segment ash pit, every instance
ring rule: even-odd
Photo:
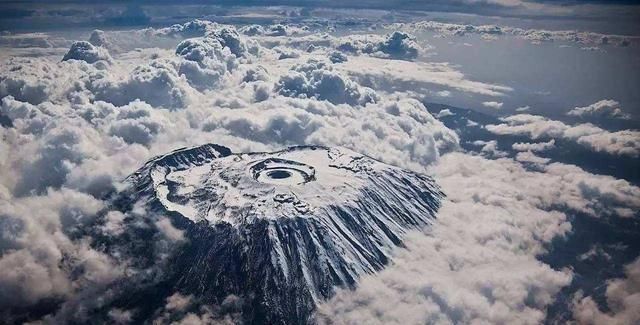
[[[289,171],[281,170],[274,170],[272,171],[268,171],[266,176],[272,179],[283,179],[291,177],[292,175]]]

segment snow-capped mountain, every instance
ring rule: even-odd
[[[336,287],[354,287],[360,276],[381,270],[389,261],[391,248],[402,245],[402,237],[409,229],[418,229],[432,223],[443,195],[433,180],[426,176],[391,166],[343,148],[330,148],[314,146],[294,147],[271,153],[233,153],[227,148],[212,143],[198,147],[182,149],[152,159],[127,179],[127,187],[118,194],[113,205],[124,212],[143,207],[148,215],[169,216],[174,226],[184,232],[185,241],[174,249],[159,273],[136,285],[141,289],[115,300],[115,305],[138,308],[136,316],[146,320],[175,292],[193,296],[203,303],[219,304],[231,295],[243,298],[242,318],[249,323],[306,323],[311,321],[316,304],[332,295]],[[127,248],[117,248],[125,255],[142,256],[150,245],[143,232],[128,233]],[[145,263],[152,264],[155,257],[149,256]]]

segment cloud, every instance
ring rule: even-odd
[[[111,57],[106,49],[100,46],[95,46],[91,43],[86,41],[77,41],[72,44],[70,49],[65,55],[62,60],[64,61],[73,60],[77,60],[84,61],[91,64],[95,63],[99,61],[111,62],[112,61]]]
[[[618,211],[628,209],[633,210],[640,206],[640,200],[637,196],[640,192],[640,188],[624,180],[620,180],[609,176],[591,174],[576,166],[557,163],[552,163],[544,167],[543,171],[547,177],[546,181],[538,185],[548,190],[547,195],[553,195],[558,196],[553,199],[546,197],[546,201],[555,201],[555,204],[596,217],[601,215],[612,216],[618,215],[622,217],[629,216],[624,214],[618,214]],[[549,184],[554,181],[559,182],[554,187]]]
[[[23,33],[13,34],[7,32],[0,34],[0,46],[8,48],[58,48],[70,46],[70,42],[63,37],[59,37],[46,33],[38,32],[40,33]]]
[[[36,306],[46,298],[61,302],[60,309],[46,318],[62,322],[68,319],[85,320],[91,311],[110,301],[105,286],[132,273],[128,263],[95,246],[92,237],[78,237],[72,232],[98,221],[95,233],[108,238],[122,236],[132,229],[131,222],[144,223],[151,218],[148,228],[159,233],[154,250],[166,257],[174,241],[184,240],[184,234],[167,219],[138,212],[101,211],[105,208],[100,198],[120,186],[120,181],[150,157],[179,147],[210,142],[220,142],[240,150],[267,150],[294,144],[342,145],[405,167],[420,170],[437,160],[440,154],[458,148],[458,136],[435,119],[419,101],[403,96],[382,96],[333,68],[331,64],[298,59],[283,65],[267,56],[253,62],[259,53],[252,43],[230,29],[211,23],[198,22],[135,34],[142,39],[150,35],[169,39],[197,33],[198,38],[174,41],[175,50],[129,50],[107,32],[94,32],[90,41],[100,45],[77,43],[66,61],[61,61],[62,55],[54,58],[16,58],[0,63],[0,115],[9,122],[0,127],[0,150],[13,153],[0,158],[1,225],[14,230],[0,237],[0,266],[12,271],[0,275],[0,305],[11,308]],[[107,65],[95,64],[108,40],[123,50]],[[200,320],[227,318],[211,307],[199,307],[188,312]],[[135,317],[135,310],[112,309],[106,317],[123,322]],[[279,82],[297,74],[302,75],[304,83],[277,87]]]
[[[630,115],[626,114],[621,110],[618,102],[614,100],[608,99],[604,99],[585,107],[576,107],[567,112],[567,115],[573,116],[584,117],[611,118],[626,119],[630,119]]]
[[[483,102],[482,105],[488,108],[490,108],[498,110],[502,108],[503,104],[502,102],[490,101],[486,101],[488,102]]]
[[[164,236],[171,241],[180,241],[184,240],[184,235],[182,231],[174,227],[171,222],[168,218],[163,218],[154,223],[155,225]]]
[[[415,42],[415,37],[409,34],[400,31],[396,31],[383,37],[376,35],[354,35],[340,38],[336,47],[339,50],[347,52],[371,54],[377,56],[394,58],[399,59],[413,59],[417,58],[419,53],[424,50]]]
[[[333,70],[332,66],[322,61],[310,60],[308,62],[294,66],[289,73],[280,78],[276,85],[276,91],[281,94],[289,97],[312,98],[316,98],[320,100],[327,100],[332,103],[337,104],[345,103],[352,105],[362,105],[380,100],[378,96],[372,89],[366,87],[362,87]]]
[[[615,155],[626,155],[637,158],[640,154],[640,132],[632,130],[624,130],[612,132],[602,129],[590,123],[580,124],[573,126],[568,125],[560,121],[552,120],[539,115],[519,114],[500,119],[505,123],[494,125],[487,125],[486,129],[491,132],[497,134],[508,134],[527,135],[533,139],[544,138],[562,138],[572,140],[579,144],[598,152],[604,152]]]
[[[392,57],[403,58],[407,58],[412,59],[417,57],[420,50],[420,48],[415,41],[415,37],[411,35],[402,32],[396,31],[387,36],[383,43],[377,45],[377,50],[375,47],[373,52],[378,51],[389,55]]]
[[[104,285],[118,277],[121,271],[110,257],[91,248],[86,240],[73,240],[67,235],[79,227],[90,223],[97,212],[103,207],[103,203],[86,194],[66,189],[58,191],[49,191],[42,195],[23,198],[14,198],[9,201],[0,200],[0,222],[3,226],[3,230],[0,234],[0,265],[4,271],[0,276],[0,305],[6,307],[22,307],[31,305],[45,298],[59,299],[72,295],[79,287]],[[7,229],[13,229],[13,233],[6,233]]]
[[[440,90],[444,88],[449,91],[453,90],[481,95],[494,96],[502,96],[506,93],[512,91],[512,88],[505,86],[474,81],[470,80],[463,74],[455,69],[450,65],[445,63],[415,62],[400,60],[392,60],[363,56],[353,56],[349,58],[349,64],[337,65],[335,69],[344,72],[362,84],[367,85],[375,89],[380,89],[389,91],[406,90],[416,91],[427,90]]]
[[[256,43],[242,38],[232,26],[226,26],[204,21],[197,20],[180,25],[175,25],[169,28],[149,31],[154,36],[199,35],[205,36],[185,40],[178,44],[175,51],[176,56],[159,58],[156,53],[151,62],[140,62],[127,76],[117,75],[115,71],[98,73],[94,79],[89,81],[87,87],[96,99],[122,106],[138,98],[156,107],[160,106],[171,109],[183,108],[188,104],[190,97],[195,96],[195,91],[202,91],[219,87],[238,65],[252,55],[257,55],[260,49]]]
[[[543,165],[549,163],[552,159],[540,157],[534,154],[533,152],[529,151],[524,151],[526,152],[521,152],[517,153],[515,159],[520,162],[525,163],[530,163],[534,165]]]
[[[276,96],[270,100],[242,108],[220,110],[217,115],[208,117],[203,126],[205,130],[214,130],[223,131],[236,137],[266,144],[279,144],[286,145],[311,143],[332,146],[344,146],[397,165],[420,170],[424,169],[423,165],[431,164],[441,153],[456,150],[458,141],[458,136],[433,117],[419,101],[410,99],[390,100],[373,103],[357,108],[342,104],[337,106],[330,102],[304,98],[290,98],[282,96]]]
[[[167,303],[165,307],[168,310],[174,310],[181,311],[183,310],[191,304],[192,296],[185,296],[177,292],[170,296],[166,299]]]
[[[207,20],[195,19],[182,24],[175,24],[171,26],[151,31],[155,34],[166,36],[188,38],[197,37],[201,37],[205,35],[220,26],[216,23]]]
[[[224,47],[228,48],[232,54],[233,54],[237,57],[242,57],[246,56],[250,53],[255,55],[259,49],[258,45],[253,40],[241,38],[234,26],[224,26],[210,31],[204,36],[213,37]]]
[[[116,324],[128,324],[132,322],[132,317],[133,315],[131,311],[118,309],[116,308],[117,309],[112,309],[108,314],[112,322]]]
[[[230,295],[225,298],[220,305],[205,304],[197,301],[191,295],[185,296],[177,292],[166,298],[166,303],[160,316],[153,320],[153,324],[168,324],[195,325],[201,325],[212,324],[221,325],[226,324],[230,325],[242,323],[241,310],[242,310],[243,300],[235,295]]]
[[[392,33],[385,36],[374,34],[365,34],[345,35],[339,37],[322,33],[314,33],[295,37],[263,38],[257,38],[263,46],[269,48],[294,48],[301,51],[301,58],[305,60],[312,58],[318,60],[333,56],[340,52],[348,54],[349,64],[337,64],[334,68],[348,75],[361,84],[376,89],[390,92],[401,91],[424,91],[446,97],[451,95],[451,90],[456,90],[460,92],[468,92],[491,96],[501,96],[512,90],[510,87],[474,81],[470,80],[448,63],[421,62],[408,60],[406,56],[413,52],[413,37],[404,33]],[[424,52],[428,45],[416,47],[418,53]]]
[[[72,112],[64,105],[54,105],[48,102],[36,106],[15,100],[9,96],[3,99],[2,112],[12,120],[13,127],[3,130],[3,142],[15,153],[7,158],[6,167],[0,173],[0,177],[16,196],[45,193],[48,188],[57,189],[64,185],[98,195],[112,188],[112,182],[124,176],[138,164],[138,160],[148,155],[148,150],[136,144],[141,142],[150,145],[149,139],[172,123],[152,111],[149,105],[139,102],[135,102],[119,108],[107,103],[99,102],[94,104],[77,106]],[[126,146],[127,140],[132,146]]]
[[[117,115],[111,123],[109,130],[110,135],[119,137],[129,144],[136,143],[144,145],[149,145],[157,133],[160,132],[164,123],[156,120],[152,116],[152,107],[145,103],[136,100],[124,106],[118,108]]]
[[[108,49],[112,47],[112,42],[109,38],[104,31],[96,29],[92,32],[88,41],[90,43],[95,46],[107,48]]]
[[[526,204],[518,207],[532,210],[526,213],[512,211],[509,215],[510,206],[504,206],[494,211],[490,208],[509,192],[512,185],[500,183],[504,179],[509,179],[498,172],[501,163],[461,156],[454,160],[455,154],[441,162],[448,167],[447,176],[440,175],[440,182],[450,197],[439,212],[439,222],[427,236],[417,235],[406,242],[409,251],[401,251],[394,259],[394,265],[383,271],[378,276],[365,279],[354,292],[342,291],[328,303],[327,315],[335,315],[337,322],[358,323],[362,322],[398,324],[403,323],[448,322],[471,323],[475,321],[498,322],[508,322],[510,317],[518,317],[519,322],[537,322],[544,316],[537,312],[533,302],[531,306],[526,306],[527,287],[541,294],[549,290],[553,293],[568,282],[569,275],[550,270],[520,250],[509,251],[509,245],[502,247],[502,242],[510,238],[518,242],[526,238],[527,223],[520,223],[514,228],[506,228],[502,223],[500,210],[507,209],[502,213],[512,216],[536,215],[555,235],[562,234],[563,215],[543,212]],[[513,269],[515,262],[545,279],[538,284],[518,282],[529,277],[520,272],[506,274],[500,270]],[[491,183],[485,183],[487,179],[478,174],[492,172]],[[547,288],[537,287],[542,283],[550,284]],[[471,243],[475,241],[483,241],[482,245]],[[472,186],[476,180],[480,181],[476,186]],[[494,164],[490,171],[486,168]]]
[[[117,236],[121,234],[125,231],[125,227],[124,220],[126,216],[122,212],[116,211],[109,211],[105,216],[105,222],[101,229],[101,230],[108,235]]]
[[[419,169],[418,164],[433,162],[439,152],[446,152],[457,146],[457,136],[430,116],[425,107],[416,101],[390,98],[373,105],[372,100],[381,100],[380,96],[326,63],[302,61],[285,70],[266,59],[258,66],[245,57],[251,52],[239,52],[243,58],[235,57],[226,46],[221,48],[217,37],[206,36],[179,43],[176,56],[169,51],[156,51],[153,57],[142,51],[125,52],[105,71],[81,61],[52,62],[45,59],[13,60],[3,63],[0,82],[3,98],[2,114],[11,120],[12,127],[3,131],[12,134],[4,139],[17,154],[12,155],[7,163],[20,169],[7,168],[3,176],[9,189],[22,195],[67,186],[97,195],[113,188],[112,183],[124,176],[153,153],[160,153],[181,146],[210,140],[214,134],[217,139],[249,149],[260,150],[292,144],[316,143],[347,146],[380,158],[389,157],[397,164]],[[205,74],[201,81],[188,73],[180,73],[182,67],[194,63],[199,70],[212,70],[220,64],[226,67],[224,79]],[[183,32],[205,26],[208,34],[220,26],[205,23],[182,25],[173,29]],[[364,131],[357,133],[344,133],[351,128],[347,123],[355,123]],[[277,94],[274,89],[297,98],[290,100]],[[343,103],[367,106],[362,109],[339,105]],[[185,109],[181,113],[162,110],[158,108]],[[374,139],[385,139],[387,145],[375,145]],[[302,84],[294,84],[298,75],[303,75]],[[244,131],[237,123],[250,126],[251,130]],[[272,83],[273,78],[282,85],[279,89]],[[259,106],[247,107],[252,102],[260,102]],[[290,76],[293,84],[283,83]],[[54,166],[53,173],[43,166]],[[216,93],[207,92],[211,87],[217,89]],[[229,32],[233,40],[236,34]]]
[[[517,114],[502,119],[502,121],[507,123],[495,125],[488,125],[486,130],[498,134],[520,134],[527,135],[535,139],[545,136],[555,137],[556,136],[561,136],[563,133],[569,126],[559,121],[551,120],[539,115],[521,114]]]
[[[591,324],[595,325],[604,324],[632,324],[640,322],[640,312],[637,307],[640,302],[640,258],[625,266],[625,278],[614,279],[607,282],[605,294],[609,311],[602,311],[592,297],[586,297],[580,292],[574,296],[572,309],[575,319],[582,324]]]
[[[239,31],[244,34],[248,36],[253,36],[264,35],[266,31],[265,30],[263,26],[254,24],[242,27]]]
[[[290,26],[285,24],[277,24],[265,26],[259,25],[250,25],[239,28],[240,32],[248,36],[269,36],[273,37],[284,36],[292,36],[309,33],[305,28],[299,28],[294,26]]]
[[[594,217],[606,215],[610,209],[635,207],[640,204],[636,197],[640,189],[611,177],[593,175],[574,166],[555,163],[543,166],[540,171],[530,171],[514,160],[504,158],[493,160],[461,153],[451,153],[443,156],[432,170],[448,198],[439,211],[437,224],[424,233],[414,233],[405,241],[406,249],[395,250],[392,265],[376,275],[362,279],[356,290],[341,290],[325,304],[320,306],[318,318],[327,323],[411,324],[430,323],[504,323],[538,324],[544,320],[546,307],[553,302],[555,294],[572,281],[570,270],[555,270],[536,259],[553,239],[563,236],[572,230],[565,214],[566,209],[582,211]],[[594,189],[600,193],[593,195]]]
[[[64,126],[58,126],[53,128],[43,136],[38,148],[34,148],[37,154],[36,158],[32,161],[23,163],[20,171],[22,176],[20,180],[16,185],[15,190],[16,196],[25,196],[31,193],[40,194],[46,192],[48,187],[58,188],[64,183],[67,174],[72,170],[74,166],[82,161],[86,155],[91,153],[86,151],[84,146],[88,144],[86,136],[80,128]]]
[[[518,151],[525,151],[540,152],[555,148],[555,141],[556,140],[552,139],[547,142],[529,143],[520,143],[520,142],[512,144],[512,149]]]
[[[122,80],[115,81],[111,80],[106,80],[95,84],[94,94],[96,99],[112,103],[116,105],[125,105],[132,101],[139,99],[144,101],[154,106],[159,106],[167,108],[183,108],[187,103],[189,89],[184,87],[179,74],[171,65],[170,61],[164,60],[155,60],[150,63],[137,66],[128,77]]]
[[[557,30],[525,29],[506,26],[490,25],[477,25],[448,23],[433,21],[420,21],[415,23],[403,24],[403,27],[409,30],[426,30],[436,32],[441,35],[452,36],[462,36],[470,34],[474,34],[490,37],[482,39],[492,40],[500,36],[510,36],[526,40],[535,43],[559,41],[564,42],[569,42],[581,44],[602,45],[611,45],[623,47],[629,46],[632,42],[636,43],[640,40],[639,36],[614,35],[574,30]],[[392,24],[392,28],[397,28],[397,25]]]
[[[436,92],[436,95],[442,97],[449,97],[451,96],[451,92],[446,90],[442,90],[444,91],[440,91]]]
[[[0,78],[0,97],[4,99],[6,96],[11,96],[20,101],[27,102],[36,105],[41,103],[49,98],[52,94],[53,89],[61,85],[60,81],[66,81],[67,77],[64,72],[57,69],[48,60],[40,60],[29,58],[14,58],[2,62],[2,78]]]
[[[412,234],[409,253],[398,252],[396,266],[406,265],[405,279],[417,278],[418,290],[391,270],[380,278],[392,284],[397,280],[406,291],[394,293],[373,280],[364,280],[363,291],[388,292],[394,300],[418,292],[419,303],[387,313],[391,322],[412,315],[421,317],[428,313],[452,320],[513,320],[517,313],[532,321],[540,320],[553,295],[570,280],[570,273],[551,269],[535,259],[549,241],[570,231],[564,214],[549,207],[563,206],[596,216],[640,209],[638,189],[627,182],[588,173],[575,166],[547,163],[531,172],[509,158],[493,160],[451,152],[458,150],[459,137],[435,118],[423,104],[402,90],[410,89],[449,95],[451,91],[502,97],[511,88],[470,80],[451,65],[405,60],[414,54],[411,36],[401,33],[371,38],[361,45],[372,44],[376,52],[360,51],[337,64],[323,60],[340,38],[330,38],[310,54],[296,47],[291,26],[284,29],[287,36],[260,35],[286,50],[299,51],[300,56],[281,61],[273,48],[256,44],[255,39],[228,26],[205,21],[195,21],[166,28],[121,32],[93,32],[88,49],[74,59],[60,62],[65,50],[55,57],[19,58],[0,61],[0,114],[5,122],[0,128],[0,151],[12,153],[0,156],[0,228],[12,230],[0,232],[0,266],[11,271],[0,275],[0,305],[30,307],[46,299],[61,301],[60,308],[46,319],[59,322],[70,319],[87,321],[90,312],[101,309],[113,321],[135,320],[136,310],[102,309],[116,289],[134,274],[148,274],[119,259],[116,252],[107,251],[77,230],[96,222],[94,233],[111,239],[141,229],[154,232],[152,252],[162,262],[186,235],[167,218],[139,211],[119,212],[107,210],[101,197],[120,186],[120,181],[151,157],[180,147],[211,142],[223,143],[237,151],[275,150],[289,145],[316,144],[346,147],[392,164],[425,173],[432,165],[449,190],[450,200],[443,208],[441,224],[432,234]],[[240,299],[232,296],[220,306],[205,305],[195,296],[173,296],[156,316],[163,320],[191,322],[237,321]],[[600,133],[589,124],[577,129],[553,123],[534,132],[571,137],[610,149],[610,145],[588,137]],[[100,48],[118,49],[107,66],[89,62]],[[505,120],[505,128],[534,123],[549,124],[540,118],[523,116],[518,123]],[[501,156],[497,141],[480,142],[486,155]],[[463,270],[477,270],[473,277],[462,277]],[[434,261],[424,269],[421,256]],[[426,268],[434,277],[420,276]],[[349,301],[346,293],[336,298]],[[277,26],[271,32],[282,34]],[[498,271],[515,270],[506,275]]]
[[[187,39],[178,44],[176,50],[176,54],[185,59],[179,63],[178,73],[186,77],[190,85],[199,90],[210,89],[218,85],[226,74],[237,65],[235,56],[219,42],[216,38],[207,37],[196,39]]]
[[[377,9],[381,11],[398,9],[398,3],[391,1],[373,1],[359,2],[328,0],[319,0],[312,3],[305,1],[272,1],[259,7],[247,6],[257,4],[246,0],[222,3],[213,6],[201,1],[186,6],[174,0],[142,1],[134,5],[108,1],[109,8],[88,6],[82,1],[65,2],[64,6],[32,7],[20,2],[9,3],[3,7],[2,24],[16,29],[37,28],[47,28],[51,26],[83,28],[101,25],[115,27],[143,25],[151,22],[172,22],[205,15],[215,12],[217,19],[226,20],[235,19],[244,22],[254,22],[277,21],[286,26],[285,22],[309,19],[309,14],[314,7],[320,11],[338,12],[340,19],[351,13],[352,9]],[[577,2],[564,0],[560,1],[491,0],[437,0],[437,1],[405,3],[403,9],[409,12],[426,12],[461,13],[491,16],[538,18],[576,17],[606,20],[633,21],[635,11],[628,8],[629,1],[621,0],[604,2],[595,0]],[[300,8],[281,9],[280,5],[304,7]],[[397,16],[384,17],[386,21],[393,21]],[[149,4],[161,5],[155,7]],[[365,11],[368,15],[372,11]]]
[[[272,49],[277,52],[279,54],[278,58],[279,60],[295,58],[299,58],[301,55],[299,51],[285,48],[284,48],[277,47]]]
[[[499,150],[498,148],[498,144],[497,140],[484,141],[482,140],[477,140],[472,143],[472,144],[477,146],[481,146],[481,153],[482,153],[489,156],[490,157],[504,157],[508,155],[508,153],[504,151]]]
[[[582,261],[593,260],[597,258],[601,257],[608,261],[610,261],[612,257],[611,255],[606,252],[600,244],[595,244],[586,252],[578,256],[578,260]]]
[[[579,135],[577,137],[577,141],[578,143],[591,148],[596,151],[612,153],[610,154],[627,155],[633,157],[638,157],[640,152],[640,132],[630,130],[626,130],[611,132],[596,128],[591,134]],[[576,138],[575,135],[569,133],[571,138]]]
[[[439,119],[444,117],[451,116],[455,115],[455,113],[452,113],[450,109],[442,109],[435,117]]]
[[[348,57],[344,54],[340,52],[336,51],[332,51],[329,56],[329,60],[333,63],[343,63],[348,61]]]
[[[600,48],[601,47],[594,46],[590,46],[588,47],[580,47],[580,50],[587,51],[594,51],[592,52],[605,51]]]

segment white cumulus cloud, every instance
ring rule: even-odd
[[[618,155],[626,155],[637,158],[640,154],[640,132],[633,130],[624,130],[612,132],[603,129],[589,123],[581,124],[573,126],[568,125],[560,121],[552,120],[542,116],[526,114],[518,114],[501,119],[505,123],[494,125],[487,125],[485,129],[496,134],[510,134],[527,135],[533,139],[544,138],[563,138],[572,140],[582,145],[595,151],[608,153]]]
[[[449,196],[433,232],[409,235],[406,251],[398,251],[393,266],[376,278],[365,278],[357,292],[341,292],[324,309],[340,319],[362,322],[377,319],[390,323],[437,321],[540,322],[554,295],[571,280],[570,272],[552,269],[536,259],[550,241],[570,231],[564,212],[551,209],[560,206],[597,216],[640,209],[638,188],[622,180],[590,174],[575,166],[551,163],[527,152],[548,149],[554,142],[517,144],[524,152],[518,160],[541,163],[536,171],[526,170],[518,161],[502,158],[495,160],[458,153],[459,138],[406,90],[449,96],[454,92],[500,97],[513,89],[505,86],[472,81],[450,64],[412,61],[424,50],[411,35],[401,32],[380,36],[309,36],[305,28],[281,25],[236,28],[203,20],[163,28],[134,31],[94,31],[87,42],[71,42],[33,34],[23,43],[3,35],[2,42],[62,47],[60,54],[35,57],[16,57],[0,61],[0,112],[3,122],[0,129],[0,229],[0,255],[0,287],[0,303],[4,306],[29,306],[49,297],[66,300],[57,315],[49,315],[49,320],[63,322],[77,311],[82,322],[89,309],[109,299],[95,292],[127,274],[127,263],[93,246],[90,238],[70,236],[72,231],[94,221],[98,214],[105,220],[96,231],[107,237],[125,233],[125,219],[146,220],[157,234],[157,246],[164,252],[186,236],[166,218],[146,215],[144,211],[106,211],[102,196],[119,187],[121,180],[153,156],[184,146],[215,142],[231,147],[235,151],[271,150],[301,144],[343,146],[392,164],[420,172],[432,170]],[[506,118],[503,124],[486,127],[493,132],[545,137],[565,137],[611,153],[638,154],[637,131],[607,132],[592,125],[571,126],[531,114]],[[197,297],[173,294],[158,315],[160,321],[192,322],[237,321],[240,298],[231,296],[220,306],[200,306]],[[485,155],[494,158],[504,156],[495,140],[478,143]],[[135,310],[114,309],[109,312],[112,321],[125,322],[135,318]],[[336,47],[350,42],[354,49],[337,52]],[[295,54],[279,60],[283,52]],[[70,45],[67,60],[61,61]],[[304,51],[311,43],[316,49]]]
[[[595,216],[606,214],[609,209],[617,207],[632,208],[640,206],[640,201],[633,197],[640,194],[640,189],[610,177],[592,175],[574,166],[555,163],[543,166],[541,171],[529,171],[512,159],[491,160],[459,153],[443,155],[433,171],[448,198],[439,212],[438,223],[424,233],[414,233],[406,242],[407,248],[396,251],[393,264],[379,274],[363,279],[356,290],[343,290],[319,309],[319,318],[330,323],[409,324],[438,323],[504,323],[537,324],[544,320],[546,307],[554,300],[554,295],[571,282],[572,274],[567,270],[555,270],[537,260],[536,256],[544,252],[546,243],[569,232],[571,228],[563,211],[558,209],[558,205]],[[591,190],[599,191],[601,195],[591,196]]]
[[[502,102],[490,101],[486,101],[488,102],[484,102],[481,104],[485,107],[494,109],[498,110],[502,108],[503,104]]]
[[[527,151],[540,152],[555,148],[555,141],[556,140],[552,139],[546,142],[528,143],[522,143],[520,142],[512,144],[512,149],[518,151]]]
[[[634,324],[640,322],[640,310],[637,308],[640,303],[640,258],[625,266],[625,278],[621,278],[610,280],[606,285],[606,289],[605,294],[609,311],[602,311],[592,297],[586,297],[581,293],[576,294],[573,301],[573,314],[577,321],[583,324],[601,325],[608,324]]]
[[[626,119],[630,119],[630,115],[626,114],[621,110],[620,105],[617,101],[609,99],[605,99],[592,104],[585,107],[576,107],[567,112],[567,115],[573,116],[586,117],[598,117]]]

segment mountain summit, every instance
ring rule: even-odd
[[[388,165],[346,149],[314,146],[293,147],[276,152],[236,153],[220,145],[208,144],[203,146],[181,149],[152,159],[127,179],[127,187],[117,195],[114,205],[124,213],[143,206],[148,215],[168,216],[173,226],[183,231],[185,240],[176,248],[153,281],[143,281],[137,294],[130,291],[116,302],[117,306],[138,308],[137,317],[149,319],[171,294],[191,295],[203,303],[219,305],[230,296],[242,298],[241,318],[248,323],[305,323],[310,321],[316,304],[332,295],[335,287],[354,287],[360,276],[381,270],[388,263],[391,249],[402,244],[403,235],[409,230],[421,228],[432,223],[443,195],[433,180],[426,176]],[[128,233],[129,240],[123,254],[145,255],[144,235]]]

